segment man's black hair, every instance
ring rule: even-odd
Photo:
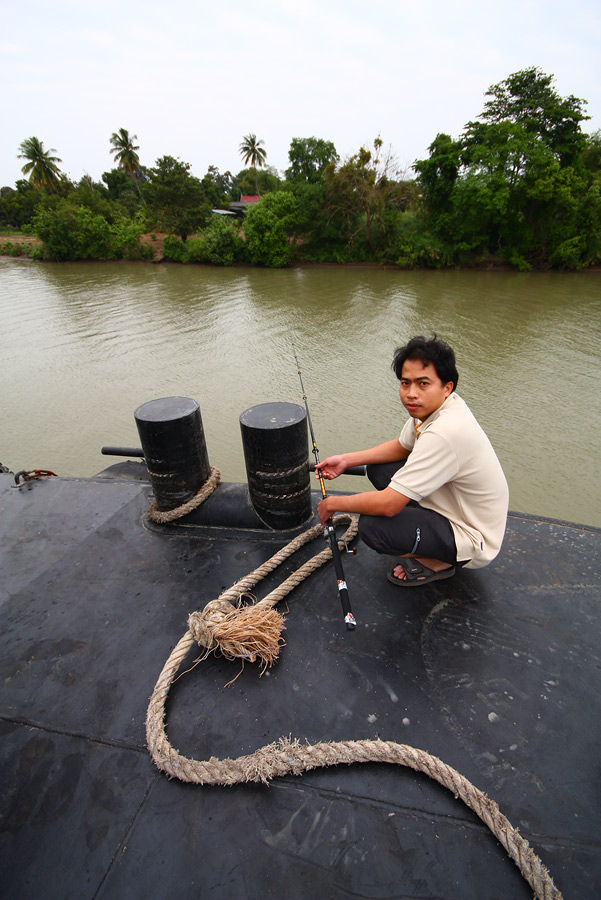
[[[406,360],[419,360],[425,365],[432,363],[443,385],[452,382],[455,391],[458,380],[458,375],[454,352],[451,347],[434,334],[429,340],[422,336],[417,336],[411,339],[407,344],[396,349],[391,367],[400,381],[402,374],[402,367]]]

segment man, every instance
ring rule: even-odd
[[[400,437],[368,449],[327,457],[320,466],[323,477],[330,480],[340,476],[349,466],[367,465],[367,475],[378,490],[347,496],[330,495],[319,503],[318,512],[322,524],[336,511],[360,514],[359,535],[366,544],[380,553],[401,556],[400,560],[386,575],[391,582],[402,587],[417,586],[452,576],[459,565],[477,569],[490,563],[499,552],[505,531],[508,505],[508,487],[500,464],[489,440],[464,401],[455,393],[458,377],[453,350],[435,336],[429,340],[419,336],[395,351],[392,367],[400,382],[400,398],[411,417],[403,427]]]

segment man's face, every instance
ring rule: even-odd
[[[422,421],[439,408],[451,393],[453,389],[453,381],[443,384],[436,372],[434,365],[430,363],[425,364],[419,359],[408,359],[403,365],[399,391],[401,401],[411,416]]]

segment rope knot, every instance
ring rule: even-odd
[[[193,612],[188,619],[188,628],[194,640],[209,651],[218,651],[227,659],[240,659],[253,662],[260,658],[264,668],[273,665],[279,654],[280,647],[284,644],[281,633],[284,628],[284,617],[278,612],[262,603],[242,605],[244,594],[238,594],[238,607],[221,597],[211,601],[200,611]]]
[[[261,661],[262,672],[276,661],[281,647],[285,644],[281,634],[284,629],[284,616],[273,607],[305,578],[331,558],[331,549],[328,547],[310,559],[259,602],[249,591],[303,545],[323,534],[323,527],[318,524],[296,537],[264,563],[207,604],[203,610],[193,612],[188,619],[189,633],[193,640],[210,652],[218,652],[228,659],[239,659],[250,662]],[[345,521],[350,524],[342,539],[345,544],[357,534],[357,517],[345,514],[334,518],[335,523]]]
[[[219,598],[207,603],[204,609],[191,613],[188,619],[188,627],[195,641],[208,650],[216,649],[218,642],[215,636],[215,629],[228,617],[236,613],[236,608],[230,601]]]

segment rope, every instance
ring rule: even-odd
[[[257,602],[245,602],[254,599],[250,591],[263,579],[303,546],[318,537],[323,537],[323,526],[317,524],[294,538],[265,562],[222,593],[218,598],[207,603],[203,610],[191,613],[188,619],[188,630],[175,649],[167,663],[166,669],[175,661],[174,675],[180,662],[195,641],[208,652],[217,651],[227,658],[254,662],[260,660],[264,669],[274,663],[284,642],[281,633],[284,628],[284,616],[273,608],[299,584],[330,559],[333,554],[329,546],[309,559],[266,596]],[[346,531],[339,542],[341,548],[356,536],[359,522],[355,516],[342,514],[334,518],[334,523],[349,522]]]
[[[401,765],[426,774],[451,792],[477,814],[503,846],[533,890],[538,900],[562,900],[562,896],[543,863],[517,829],[513,828],[496,803],[455,770],[438,758],[419,749],[390,741],[374,740],[347,741],[301,745],[298,741],[283,738],[277,742],[264,746],[252,754],[234,759],[218,759],[214,757],[203,761],[192,760],[180,754],[168,745],[168,751],[164,753],[152,746],[151,751],[155,764],[170,776],[189,783],[219,785],[253,782],[267,783],[273,778],[288,775],[298,775],[316,768],[342,764],[378,762]]]
[[[214,467],[211,467],[209,476],[194,497],[179,507],[166,511],[160,511],[155,501],[152,502],[147,512],[148,518],[157,523],[162,524],[167,524],[186,515],[195,509],[205,501],[216,489],[220,481],[220,471]]]
[[[404,766],[428,775],[463,801],[487,826],[503,846],[533,890],[537,900],[563,900],[547,869],[528,843],[503,815],[497,803],[473,785],[457,771],[429,753],[406,745],[380,739],[302,744],[296,739],[284,738],[258,749],[252,754],[232,759],[211,759],[200,761],[188,758],[171,746],[165,730],[165,705],[170,688],[184,659],[195,642],[206,649],[202,660],[211,652],[219,652],[228,658],[262,662],[262,672],[276,660],[282,645],[283,616],[272,607],[332,556],[330,547],[312,557],[263,599],[250,605],[243,604],[251,588],[301,547],[323,533],[322,525],[316,525],[295,538],[268,560],[198,611],[189,616],[188,629],[169,656],[157,681],[147,710],[146,725],[147,745],[153,762],[163,773],[187,783],[221,785],[251,782],[267,783],[274,778],[339,764],[381,762]],[[349,526],[340,543],[345,544],[356,536],[359,522],[355,516],[341,515],[334,518],[334,523],[349,521]],[[215,483],[205,496],[211,494],[219,482],[219,472],[212,470],[216,475]]]

